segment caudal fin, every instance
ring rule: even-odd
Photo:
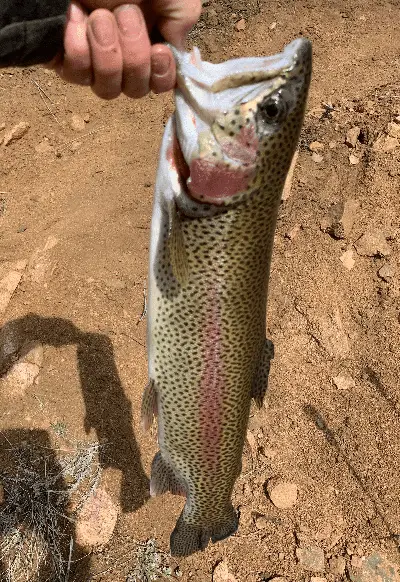
[[[195,525],[187,522],[182,513],[170,538],[170,543],[171,555],[176,556],[188,556],[198,551],[204,550],[207,546],[210,539],[214,542],[220,541],[228,537],[236,532],[238,527],[238,517],[231,503],[227,508],[226,513],[222,520],[216,524],[208,526]]]

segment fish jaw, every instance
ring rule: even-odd
[[[305,103],[310,78],[311,60],[311,45],[307,39],[297,39],[285,48],[282,53],[269,58],[237,59],[218,65],[202,62],[197,51],[191,63],[186,54],[177,53],[178,87],[176,94],[176,133],[187,169],[187,173],[182,180],[187,196],[199,203],[220,206],[235,204],[259,184],[258,174],[262,167],[263,151],[285,123],[293,123],[296,119],[299,130],[304,111],[298,111],[298,101]],[[268,114],[268,104],[275,101],[284,110],[284,114],[275,119]]]

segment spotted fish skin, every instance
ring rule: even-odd
[[[234,484],[241,471],[241,460],[252,396],[260,406],[267,387],[269,367],[274,350],[265,335],[268,280],[277,214],[283,187],[301,129],[311,73],[311,44],[305,39],[297,39],[279,55],[265,59],[241,59],[217,65],[203,64],[197,52],[190,56],[175,51],[178,71],[178,88],[176,92],[176,113],[168,122],[162,144],[154,200],[150,251],[148,329],[149,382],[143,397],[142,416],[146,428],[151,424],[153,414],[158,416],[159,451],[153,461],[151,477],[151,494],[156,495],[169,491],[186,495],[186,504],[171,536],[172,555],[188,555],[205,548],[210,539],[215,542],[234,533],[239,524],[231,499]]]

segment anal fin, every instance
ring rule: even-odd
[[[252,396],[258,408],[262,407],[264,398],[268,387],[268,380],[271,361],[274,356],[274,348],[273,344],[270,340],[266,339],[257,371],[253,380],[252,392]]]
[[[189,276],[189,270],[187,253],[185,245],[184,235],[180,218],[180,217],[174,201],[168,202],[169,231],[168,244],[169,258],[174,276],[180,285],[183,287],[187,284]]]
[[[187,489],[182,479],[180,479],[173,469],[163,458],[160,451],[156,453],[156,454],[153,460],[151,469],[150,494],[152,497],[168,492],[170,492],[175,495],[180,495],[187,496]]]
[[[141,412],[141,417],[142,423],[144,430],[148,430],[151,426],[154,418],[157,414],[157,394],[155,385],[154,381],[150,379],[144,390],[142,399]]]

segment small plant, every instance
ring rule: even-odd
[[[137,550],[137,564],[134,570],[130,572],[125,582],[153,582],[164,578],[168,579],[172,579],[172,571],[167,562],[167,555],[163,552],[157,549],[156,539],[150,539],[145,543],[140,545]]]

